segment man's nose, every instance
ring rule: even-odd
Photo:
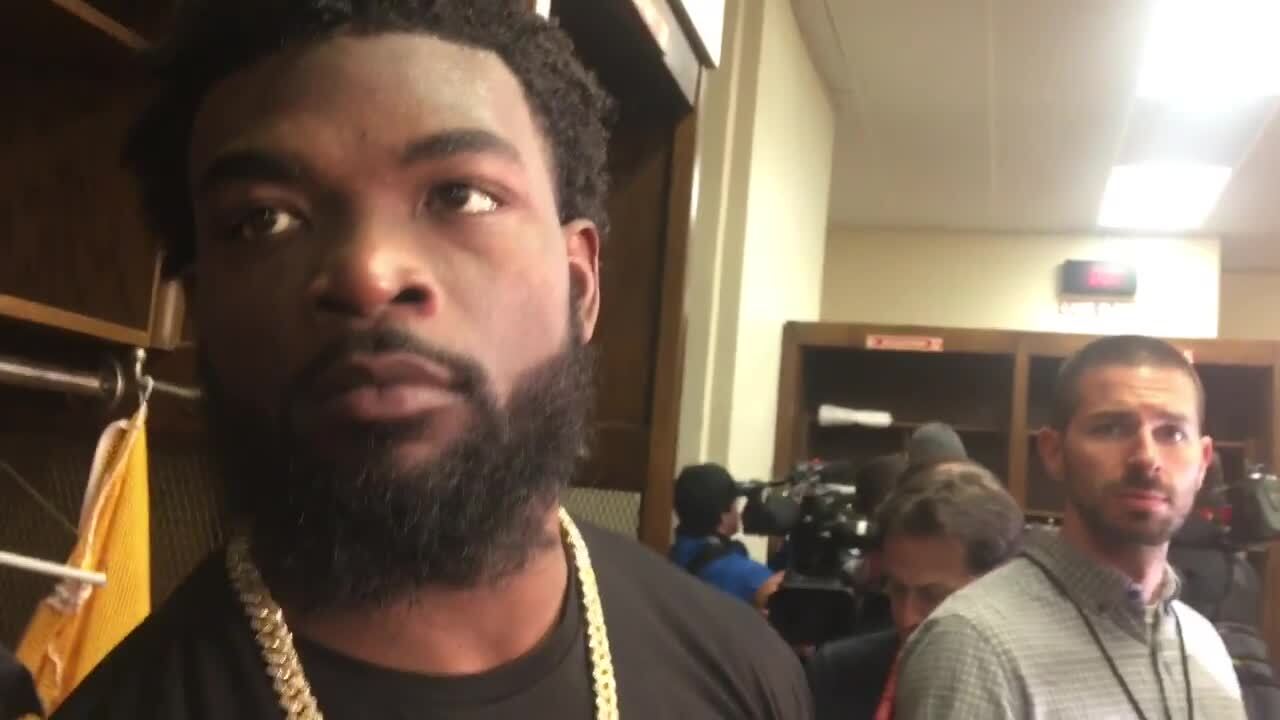
[[[369,229],[333,250],[317,274],[310,289],[313,305],[318,314],[354,319],[370,320],[393,314],[421,317],[427,317],[439,312],[440,297],[429,268],[419,252],[410,246],[374,229]]]
[[[1155,436],[1155,430],[1151,428],[1144,428],[1135,434],[1133,446],[1129,459],[1129,464],[1141,470],[1148,475],[1154,474],[1159,471],[1161,466],[1160,453],[1160,445]]]

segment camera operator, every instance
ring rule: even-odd
[[[745,546],[731,538],[741,529],[741,517],[737,502],[742,493],[740,487],[726,469],[718,464],[708,463],[684,467],[675,484],[674,508],[679,520],[675,541],[668,554],[671,560],[708,583],[761,609],[765,608],[770,594],[777,587],[782,575],[749,557]]]
[[[951,426],[940,422],[931,422],[922,425],[913,432],[908,440],[906,452],[877,457],[858,471],[855,483],[858,489],[856,500],[858,510],[873,517],[885,499],[900,480],[924,470],[944,463],[968,460],[967,451],[960,437]],[[860,635],[893,627],[889,598],[879,590],[884,584],[882,549],[876,547],[865,552],[865,560],[854,583],[862,589],[859,612],[854,632]]]
[[[1248,720],[1280,719],[1280,685],[1276,681],[1267,646],[1259,627],[1263,589],[1261,579],[1242,551],[1249,543],[1268,541],[1270,533],[1253,531],[1244,514],[1230,535],[1221,523],[1223,510],[1230,506],[1219,455],[1215,453],[1192,511],[1171,541],[1167,561],[1177,572],[1182,582],[1180,600],[1204,616],[1215,626],[1232,658]]]
[[[1255,592],[1242,593],[1238,590],[1228,605],[1228,595],[1233,589],[1232,575],[1236,557],[1227,544],[1225,530],[1204,513],[1210,513],[1222,501],[1225,488],[1220,455],[1215,453],[1206,474],[1202,488],[1197,494],[1193,509],[1183,525],[1171,539],[1168,557],[1169,564],[1176,569],[1183,583],[1179,598],[1209,620],[1228,619],[1238,622],[1256,622],[1259,598]],[[1251,590],[1256,591],[1258,585],[1254,581]]]
[[[930,422],[922,425],[914,431],[908,440],[906,452],[908,473],[942,463],[968,459],[968,454],[961,438],[952,426],[939,422]]]
[[[894,627],[888,630],[838,640],[822,646],[808,665],[818,718],[872,719],[882,702],[892,702],[894,664],[903,642],[936,606],[951,593],[1012,557],[1020,549],[1024,526],[1023,512],[992,473],[974,461],[959,460],[916,467],[893,489],[878,510],[877,517],[883,543],[883,567]]]
[[[865,561],[860,567],[854,584],[862,590],[872,589],[860,593],[858,618],[854,626],[854,633],[860,635],[893,627],[890,604],[886,595],[879,591],[883,584],[883,554],[881,549],[873,548],[864,553]],[[855,476],[856,487],[855,506],[860,513],[873,517],[908,468],[908,457],[900,452],[874,458],[858,470]]]

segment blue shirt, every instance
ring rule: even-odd
[[[710,562],[698,573],[698,577],[716,587],[749,603],[753,602],[756,593],[774,573],[768,567],[751,559],[740,546],[734,546],[728,553]],[[707,538],[677,535],[669,554],[671,560],[682,567],[687,567],[709,542]]]

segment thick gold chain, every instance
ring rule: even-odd
[[[229,542],[226,561],[229,576],[248,618],[276,693],[287,720],[324,720],[304,672],[281,608],[274,600],[250,557],[248,538],[240,534]],[[597,581],[586,544],[577,527],[566,511],[561,508],[559,516],[563,539],[577,574],[587,629],[587,640],[593,684],[596,715],[597,720],[618,720],[617,685]]]

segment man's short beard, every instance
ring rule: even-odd
[[[1184,519],[1171,514],[1156,525],[1129,526],[1117,524],[1108,518],[1105,507],[1111,487],[1100,488],[1100,495],[1090,495],[1087,489],[1091,484],[1088,479],[1078,477],[1069,459],[1064,456],[1064,473],[1066,481],[1067,502],[1073,507],[1092,536],[1103,546],[1111,548],[1134,547],[1157,547],[1166,544],[1181,526]],[[1151,485],[1138,478],[1125,477],[1120,484],[1144,490]]]
[[[233,405],[208,362],[202,362],[210,425],[226,472],[230,512],[252,533],[255,559],[272,589],[300,611],[382,605],[426,586],[473,587],[501,579],[521,569],[535,553],[559,542],[546,528],[547,518],[572,476],[585,441],[593,396],[592,355],[575,331],[559,354],[518,379],[505,408],[499,408],[481,371],[467,360],[423,346],[412,338],[396,332],[375,332],[352,337],[321,355],[325,358],[349,357],[355,351],[397,350],[422,353],[472,381],[462,387],[472,413],[468,428],[434,460],[409,468],[397,464],[393,455],[399,438],[414,434],[420,423],[354,429],[339,451],[290,431],[246,416]]]

